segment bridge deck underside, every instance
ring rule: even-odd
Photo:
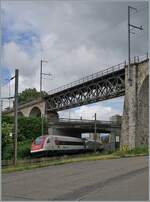
[[[122,96],[125,94],[125,68],[100,77],[70,88],[64,90],[48,96],[47,98],[46,96],[47,111],[59,111],[88,104],[100,101],[117,97]]]
[[[68,130],[71,134],[71,131],[76,132],[85,133],[89,132],[93,133],[95,130],[95,123],[93,122],[82,123],[76,122],[72,122],[71,124],[68,120],[68,122],[60,122],[50,125],[50,127],[54,127],[54,128],[62,130],[67,132]],[[116,124],[111,122],[105,123],[97,122],[96,127],[97,134],[98,133],[109,133],[113,130],[122,128],[121,127],[121,124]]]

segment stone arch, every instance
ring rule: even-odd
[[[20,117],[24,117],[24,115],[20,110],[18,113],[19,118]]]
[[[147,75],[140,88],[138,98],[138,123],[137,128],[138,126],[136,142],[136,146],[144,145],[148,145],[148,139],[149,129],[148,131],[149,125],[148,127],[149,123],[149,76]]]
[[[41,117],[41,111],[39,107],[33,107],[30,112],[29,117]]]

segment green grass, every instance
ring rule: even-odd
[[[149,155],[148,145],[147,147],[145,146],[142,147],[138,147],[130,150],[125,151],[121,151],[119,150],[115,152],[114,151],[114,155],[122,157],[124,157],[129,156],[127,157],[132,156],[137,156],[144,155],[142,156],[147,155]]]
[[[18,171],[22,171],[32,169],[39,168],[43,167],[60,165],[68,163],[73,163],[77,162],[90,161],[102,160],[111,159],[117,159],[125,157],[125,158],[129,157],[142,156],[148,155],[148,148],[144,147],[142,148],[137,148],[132,150],[126,151],[117,151],[113,153],[110,154],[106,153],[105,154],[101,153],[82,154],[76,157],[77,156],[72,157],[66,156],[62,157],[59,159],[53,159],[38,163],[22,163],[18,161],[17,165],[14,167],[15,166],[10,166],[2,169],[2,173],[6,173]]]
[[[72,163],[84,161],[88,161],[101,160],[107,159],[118,158],[116,155],[116,157],[112,155],[93,155],[89,156],[85,156],[69,158],[69,157],[63,159],[55,160],[50,160],[43,162],[31,164],[23,164],[19,163],[15,166],[17,167],[11,166],[2,169],[2,173],[6,173],[10,172],[19,171],[27,170],[37,168],[45,167],[47,166],[60,165],[68,163]]]

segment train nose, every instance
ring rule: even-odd
[[[36,138],[36,140],[32,142],[31,149],[31,151],[37,151],[43,149],[44,145],[44,144],[46,137],[41,136],[41,137]]]

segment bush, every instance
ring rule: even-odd
[[[22,117],[18,117],[18,158],[22,158],[29,157],[30,155],[31,139],[34,138],[34,139],[39,136],[41,135],[41,130],[42,122],[41,118]],[[10,132],[12,132],[13,128],[13,117],[7,116],[3,116],[2,119],[2,159],[12,159],[13,153],[12,154],[13,148],[12,139],[10,136]],[[45,118],[43,121],[43,128],[44,133],[47,133],[48,127],[47,121]]]
[[[2,160],[11,160],[13,156],[13,144],[11,143],[12,144],[8,144],[3,148],[2,153]]]
[[[32,141],[30,140],[28,141],[26,141],[18,142],[17,147],[17,159],[22,159],[31,157],[30,156],[30,150]],[[6,146],[3,151],[3,158],[1,158],[5,160],[9,160],[13,159],[13,145],[12,143],[7,145]]]
[[[19,142],[18,145],[18,152],[17,150],[18,154],[18,159],[21,159],[30,157],[30,150],[32,141],[30,140],[31,141],[27,141]]]
[[[114,154],[118,156],[123,157],[130,155],[134,155],[135,156],[140,154],[143,155],[148,155],[149,153],[148,146],[140,146],[142,147],[137,147],[133,149],[125,151],[119,150],[114,153]]]
[[[1,141],[2,145],[1,143],[2,149],[2,159],[3,157],[4,149],[6,146],[7,145],[11,143],[12,143],[12,137],[11,139],[10,134],[12,131],[12,124],[4,122],[2,124],[2,137]]]

